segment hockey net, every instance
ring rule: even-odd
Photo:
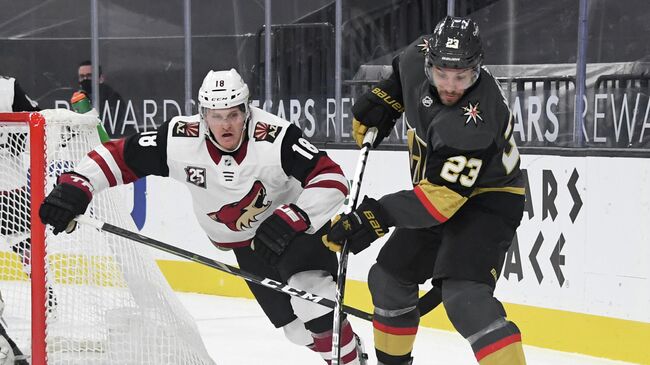
[[[9,335],[33,363],[62,364],[212,364],[194,322],[170,288],[147,248],[122,238],[81,225],[71,234],[53,235],[50,229],[44,230],[36,213],[41,200],[53,187],[58,175],[69,170],[99,142],[96,126],[97,118],[59,109],[33,113],[0,113],[0,290],[5,303],[3,317]],[[118,187],[96,194],[85,214],[131,230],[135,229],[132,219],[123,207],[125,187]]]

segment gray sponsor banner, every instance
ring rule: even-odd
[[[601,87],[595,90],[592,86],[585,97],[585,124],[582,129],[585,147],[647,149],[650,145],[650,101],[647,87]],[[574,115],[575,91],[572,83],[560,82],[569,86],[556,87],[557,82],[549,82],[551,86],[545,86],[543,81],[535,88],[519,91],[513,90],[506,94],[512,112],[515,139],[520,147],[574,147]],[[354,101],[354,97],[344,96],[338,106],[333,96],[315,95],[283,99],[261,105],[259,100],[253,100],[252,104],[263,108],[294,123],[302,129],[304,134],[314,142],[329,143],[336,141],[345,144],[354,144],[351,135],[352,116],[350,108]],[[181,101],[171,99],[134,99],[121,100],[114,108],[103,108],[102,118],[105,128],[113,138],[154,129],[163,122],[181,113]],[[390,146],[406,146],[406,131],[400,117],[392,133],[383,144]],[[55,102],[56,107],[69,108],[69,103],[63,99]],[[337,121],[335,117],[337,108],[342,108],[342,119]],[[505,89],[508,84],[504,82]]]

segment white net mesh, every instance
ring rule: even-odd
[[[212,364],[193,320],[178,300],[145,247],[122,238],[79,225],[74,233],[54,236],[49,229],[46,234],[47,346],[48,364]],[[31,314],[29,274],[30,270],[29,207],[30,202],[29,171],[30,147],[27,123],[3,123],[0,116],[0,289],[5,302],[4,318],[8,326],[7,331],[25,353],[29,353],[31,345],[30,322]],[[47,194],[53,187],[57,176],[68,170],[99,142],[96,127],[97,119],[62,110],[48,110],[41,112],[47,121],[46,134]],[[96,194],[86,214],[129,230],[135,230],[133,222],[122,206],[121,187]]]

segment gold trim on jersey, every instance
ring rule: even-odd
[[[456,213],[468,199],[445,186],[436,185],[431,183],[426,179],[422,179],[419,183],[417,187],[424,195],[423,197],[427,200],[422,202],[426,208],[438,221],[442,222],[448,219]],[[438,215],[438,214],[442,216],[442,221]]]
[[[425,176],[426,170],[427,144],[419,137],[414,129],[409,129],[407,132],[407,142],[409,153],[412,182],[414,185],[419,183]]]
[[[477,188],[470,194],[470,198],[480,194],[488,192],[505,192],[520,195],[525,195],[525,188],[523,187],[491,187],[489,188]]]

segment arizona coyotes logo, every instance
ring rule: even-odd
[[[179,122],[173,127],[172,134],[173,137],[199,137],[199,122]]]
[[[265,141],[273,143],[282,129],[282,127],[261,122],[258,122],[255,126],[254,133],[254,137],[256,141]]]
[[[227,204],[222,207],[216,212],[208,213],[208,215],[211,219],[224,224],[233,231],[241,231],[250,228],[252,223],[257,221],[256,217],[266,211],[270,205],[271,201],[264,203],[266,196],[266,189],[260,181],[255,181],[249,192],[239,201]]]

